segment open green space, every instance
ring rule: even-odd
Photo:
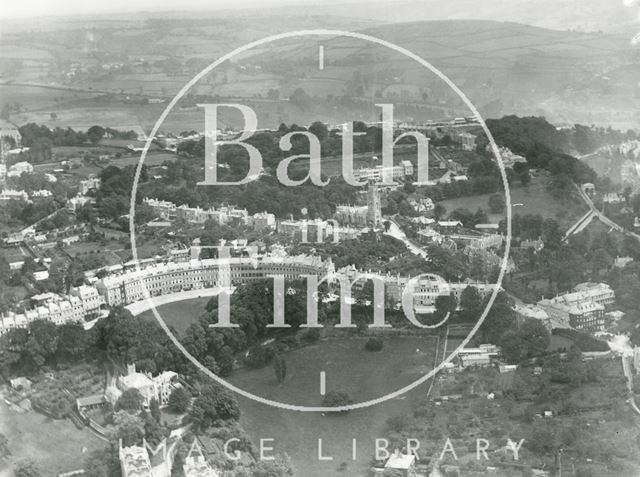
[[[211,297],[202,297],[189,300],[185,300],[178,302],[171,303],[157,307],[157,310],[167,325],[174,328],[179,334],[183,333],[192,323],[196,322],[198,318],[205,311],[205,307]],[[155,320],[152,310],[147,310],[138,316],[142,319]]]
[[[11,409],[1,400],[0,405],[0,430],[9,440],[9,448],[12,454],[7,462],[0,462],[0,477],[8,477],[12,475],[11,469],[16,462],[25,459],[33,459],[47,475],[54,475],[75,470],[82,468],[84,458],[88,453],[104,446],[104,442],[95,436],[87,429],[78,430],[70,420],[55,420],[35,412],[18,412]]]
[[[586,204],[572,201],[560,201],[553,197],[546,187],[547,177],[533,177],[530,183],[524,187],[519,186],[510,188],[512,208],[512,213],[521,215],[538,214],[545,218],[551,218],[559,222],[564,230],[569,227],[588,211]],[[463,208],[474,211],[480,208],[489,211],[488,201],[491,194],[484,194],[445,200],[440,202],[449,213],[458,208]],[[496,223],[505,218],[506,214],[495,214],[489,213],[490,222]]]
[[[284,354],[287,367],[287,376],[284,384],[278,384],[271,366],[256,370],[240,370],[229,379],[233,384],[266,398],[287,403],[314,406],[322,405],[320,390],[320,371],[326,372],[326,391],[345,391],[355,403],[383,396],[411,383],[432,369],[435,353],[435,337],[394,337],[384,339],[384,349],[379,352],[367,352],[364,348],[366,338],[331,339]],[[292,459],[296,474],[308,477],[330,477],[348,475],[363,475],[374,452],[375,438],[384,437],[385,423],[392,416],[411,412],[414,405],[427,393],[428,382],[401,396],[371,407],[337,414],[300,412],[278,409],[243,398],[240,399],[243,427],[257,444],[261,438],[273,438],[275,451],[288,453]],[[318,461],[318,439],[323,439],[323,454],[334,456],[332,461]],[[357,439],[357,461],[351,461],[352,439]]]

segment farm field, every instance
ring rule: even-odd
[[[287,377],[283,385],[278,385],[271,365],[262,369],[239,371],[229,379],[233,384],[267,398],[293,404],[320,405],[319,382],[319,371],[326,371],[327,391],[345,391],[356,402],[384,395],[412,382],[432,369],[435,350],[435,337],[395,337],[384,339],[384,349],[378,353],[364,351],[365,338],[331,339],[287,353],[284,357],[287,363]],[[275,452],[287,452],[291,458],[297,475],[309,477],[364,476],[374,452],[375,439],[384,437],[385,425],[388,418],[411,412],[415,403],[424,396],[428,388],[428,381],[402,396],[368,408],[340,414],[327,414],[300,412],[273,408],[244,398],[239,399],[242,414],[241,423],[256,444],[262,438],[272,438]],[[323,438],[323,454],[333,456],[333,461],[318,461],[318,438]],[[357,439],[357,461],[351,461],[352,439]]]
[[[560,202],[552,197],[546,188],[546,178],[542,177],[533,178],[527,187],[512,187],[510,190],[513,214],[525,215],[530,214],[539,214],[544,218],[552,218],[559,222],[563,229],[570,226],[588,211],[587,206],[580,202]],[[489,214],[488,200],[491,194],[484,194],[445,200],[440,202],[449,213],[458,208],[465,208],[474,212],[479,208],[483,208],[488,214],[491,222],[496,223],[505,218],[507,214]]]
[[[83,459],[90,452],[104,446],[105,442],[97,438],[87,430],[79,430],[68,420],[55,420],[32,411],[23,413],[19,413],[9,408],[4,401],[0,401],[0,429],[9,439],[9,445],[12,455],[7,462],[0,462],[0,477],[9,477],[13,475],[11,470],[15,462],[28,458],[34,460],[42,470],[46,470],[46,475],[56,475],[63,472],[68,472],[82,468]]]

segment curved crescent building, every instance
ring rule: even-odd
[[[332,261],[324,261],[319,257],[303,255],[297,256],[283,256],[265,255],[250,257],[234,257],[227,259],[193,259],[182,262],[159,263],[140,269],[135,269],[104,277],[96,283],[96,287],[108,306],[127,305],[145,299],[147,290],[151,297],[204,288],[225,287],[241,285],[254,280],[267,278],[274,275],[280,275],[288,279],[295,279],[307,275],[324,275],[335,271]]]

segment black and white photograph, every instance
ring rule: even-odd
[[[0,7],[0,477],[640,477],[640,0],[109,0],[2,0]]]

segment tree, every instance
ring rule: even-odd
[[[196,430],[203,431],[212,426],[217,419],[238,419],[240,415],[240,410],[237,402],[233,396],[220,386],[215,384],[210,384],[203,388],[200,396],[196,398],[189,413],[189,418]]]
[[[435,304],[435,317],[436,321],[440,321],[444,319],[448,313],[453,314],[457,307],[457,302],[456,297],[452,294],[447,295],[440,295],[436,297]]]
[[[101,140],[105,133],[105,129],[99,126],[95,125],[91,127],[90,127],[87,132],[87,136],[91,142],[91,143],[96,144]]]
[[[14,477],[41,477],[42,473],[37,465],[34,461],[29,459],[25,459],[18,462],[14,469]]]
[[[278,354],[276,354],[273,359],[273,363],[274,371],[276,378],[279,384],[283,384],[285,380],[287,371],[286,362],[282,356]]]
[[[509,362],[516,364],[523,360],[538,356],[544,354],[550,342],[550,335],[545,326],[538,320],[529,319],[522,324],[518,330],[510,329],[504,333],[500,339],[500,343],[503,357]]]
[[[461,294],[460,298],[461,316],[465,319],[470,320],[479,318],[482,308],[482,299],[476,287],[467,285]]]
[[[12,454],[8,446],[8,439],[5,435],[0,433],[0,461],[4,460],[12,455]]]
[[[310,103],[311,99],[304,89],[300,88],[296,88],[293,92],[289,98],[289,101],[293,104],[301,108],[301,109],[305,109]]]
[[[328,130],[326,125],[322,122],[316,121],[309,126],[309,132],[313,133],[317,137],[320,142],[324,141],[328,135]]]
[[[488,343],[499,344],[502,334],[512,326],[513,322],[513,310],[511,306],[510,300],[504,291],[499,291],[493,304],[481,326],[480,331],[483,341]],[[487,306],[490,295],[488,295],[483,302],[483,309]]]
[[[150,400],[149,406],[150,414],[156,422],[160,422],[161,416],[160,408],[158,400],[154,398]]]
[[[11,271],[10,266],[6,258],[3,254],[0,254],[0,282],[8,283],[11,277]]]
[[[124,391],[118,400],[116,404],[116,410],[122,410],[136,412],[140,410],[143,402],[143,398],[139,391],[135,388],[131,388]]]
[[[261,460],[252,470],[253,477],[289,477],[293,476],[293,472],[289,457],[286,455],[277,455],[274,460]]]
[[[381,351],[383,348],[383,341],[379,338],[378,338],[373,337],[368,339],[365,345],[365,350],[375,352]]]
[[[144,421],[138,416],[130,414],[123,410],[114,413],[113,418],[114,426],[113,437],[116,439],[122,439],[124,446],[132,446],[140,443],[145,434]]]
[[[563,234],[558,223],[554,219],[548,218],[543,222],[542,229],[544,243],[546,248],[557,249],[561,245]]]
[[[323,406],[328,407],[338,407],[348,405],[352,403],[352,400],[348,394],[344,392],[338,391],[330,391],[324,396],[323,401]]]
[[[492,194],[488,200],[488,204],[490,209],[492,213],[502,213],[505,208],[505,201],[504,197],[500,194]]]
[[[520,172],[516,172],[516,177],[520,182],[522,186],[526,186],[530,183],[531,179],[531,176],[529,171],[528,168],[523,168]]]
[[[160,425],[159,421],[149,414],[145,413],[144,418],[144,431],[145,439],[152,445],[157,446],[162,440],[165,436],[165,429]]]
[[[189,408],[191,401],[191,394],[183,385],[174,389],[171,394],[169,398],[168,405],[170,409],[178,413],[182,414],[186,412]]]
[[[447,211],[445,207],[441,203],[437,203],[434,208],[434,215],[437,221],[438,220],[439,220],[445,216]]]

